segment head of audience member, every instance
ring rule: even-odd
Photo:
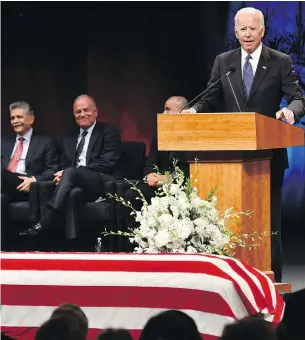
[[[290,340],[304,340],[305,338],[305,288],[302,289],[289,294],[287,294],[288,298],[285,297],[286,306],[283,318],[281,323],[285,330],[287,334],[287,338]]]
[[[254,8],[248,7],[240,10],[236,13],[235,20],[235,32],[236,36],[240,43],[242,48],[249,54],[253,53],[260,45],[265,32],[264,19],[263,13],[259,10]]]
[[[277,340],[276,329],[272,323],[265,320],[260,317],[246,317],[237,321],[233,324],[226,325],[220,338],[220,340],[246,340],[244,339],[251,340]]]
[[[118,329],[108,328],[103,331],[98,335],[97,340],[133,340],[132,336],[130,334],[127,330],[123,329]]]
[[[189,104],[186,98],[181,96],[173,96],[169,98],[168,98],[164,106],[164,112],[162,113],[178,113]]]
[[[84,312],[83,311],[78,305],[67,303],[66,303],[57,307],[52,313],[50,318],[55,318],[61,316],[69,317],[69,318],[73,319],[75,323],[77,323],[78,327],[80,330],[80,332],[84,338],[86,338],[88,331],[88,319]]]
[[[41,325],[37,331],[35,336],[35,340],[86,340],[86,336],[82,333],[79,327],[78,323],[75,322],[75,318],[66,315],[66,316],[61,315],[61,316],[52,317]]]
[[[10,104],[9,108],[10,114],[10,119],[11,125],[16,134],[23,136],[30,130],[33,124],[35,119],[34,114],[34,112],[31,107],[27,102],[23,101],[18,101],[11,104]]]
[[[95,100],[91,97],[87,95],[79,95],[75,100],[73,106],[73,111],[75,119],[76,122],[79,127],[85,130],[89,128],[94,124],[96,120],[98,115],[98,111],[97,106]]]
[[[195,321],[185,313],[177,310],[168,310],[157,315],[149,319],[142,331],[139,340],[201,340],[202,338],[197,328]]]

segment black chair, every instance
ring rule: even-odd
[[[118,232],[118,224],[117,211],[118,205],[116,201],[108,196],[109,193],[113,195],[116,193],[117,183],[124,182],[123,180],[117,180],[113,181],[105,182],[105,192],[107,193],[106,197],[99,201],[95,202],[86,202],[82,208],[83,210],[83,217],[81,232],[81,247],[76,250],[90,251],[94,251],[94,247],[97,239],[105,229],[111,231]],[[141,177],[143,167],[145,160],[146,144],[142,142],[122,142],[122,154],[119,165],[124,178],[137,178]],[[54,184],[51,182],[39,182],[39,208],[41,216],[45,207],[54,190]],[[104,251],[116,251],[120,250],[120,236],[109,235],[109,236],[103,237]]]
[[[29,201],[13,202],[9,202],[6,195],[3,193],[1,193],[1,209],[2,207],[1,221],[2,229],[1,227],[2,239],[2,250],[22,250],[28,246],[20,239],[19,240],[18,233],[30,227],[38,222],[40,218],[40,211],[37,203],[39,194],[38,191],[40,186],[35,182],[31,184],[29,196]]]
[[[130,184],[125,180],[127,179],[134,184],[143,179],[143,171],[145,163],[146,157],[146,146],[144,143],[134,142],[126,142],[129,143],[138,143],[136,144],[132,144],[126,148],[122,156],[121,161],[121,168],[124,175],[124,180],[116,180],[116,192],[117,196],[122,197],[126,191],[130,188]],[[124,207],[120,202],[116,202],[116,231],[126,231],[125,227],[123,211]],[[127,237],[122,236],[118,236],[116,243],[117,247],[116,250],[120,252],[124,252],[129,250],[128,245],[128,241]],[[136,148],[138,152],[134,152]]]

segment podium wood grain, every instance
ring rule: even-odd
[[[256,231],[259,233],[266,232],[270,233],[270,164],[269,160],[262,161],[246,162],[241,161],[224,163],[218,162],[216,163],[202,162],[198,164],[190,163],[191,183],[198,188],[199,197],[205,199],[212,188],[217,188],[218,204],[217,208],[223,213],[228,208],[233,207],[235,211],[252,211],[251,217],[245,216],[241,216],[240,220],[241,224],[239,228],[232,226],[230,227],[238,233],[250,234]],[[271,241],[269,236],[263,238],[262,242],[256,238],[255,243],[259,242],[260,246],[256,249],[252,249],[237,247],[235,257],[242,260],[256,268],[265,271],[270,270],[271,266]]]
[[[158,114],[158,146],[159,150],[175,151],[175,150],[188,151],[239,150],[259,150],[268,149],[285,148],[289,146],[304,145],[304,134],[303,129],[290,125],[269,117],[252,112],[244,113],[181,114]]]
[[[189,160],[194,162],[190,164],[191,182],[198,187],[200,197],[204,199],[213,188],[218,188],[219,204],[218,208],[223,212],[226,208],[233,207],[240,211],[253,210],[251,218],[244,216],[241,220],[241,228],[240,232],[245,233],[262,232],[266,231],[270,234],[270,161],[273,149],[304,145],[304,133],[302,129],[254,112],[241,112],[243,113],[181,114],[158,114],[158,149],[169,151],[185,151]],[[271,263],[271,242],[270,237],[265,237],[261,246],[255,250],[246,248],[238,249],[235,256],[260,270],[270,271]],[[199,159],[199,165],[195,167],[194,161],[195,157]]]

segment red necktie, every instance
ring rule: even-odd
[[[23,150],[23,142],[24,138],[23,137],[19,137],[18,139],[18,143],[15,151],[11,159],[7,168],[7,170],[8,170],[15,173],[18,165],[18,163],[21,157]]]

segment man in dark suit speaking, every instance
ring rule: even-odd
[[[216,57],[208,85],[210,86],[230,70],[229,79],[225,77],[207,91],[205,95],[190,109],[183,111],[183,113],[206,112],[256,112],[271,117],[282,119],[288,123],[293,124],[305,114],[305,100],[297,80],[290,56],[267,47],[262,44],[262,39],[264,35],[264,18],[262,12],[253,8],[243,8],[235,15],[235,34],[241,45],[238,49],[223,53]],[[282,278],[281,241],[281,188],[283,181],[285,168],[289,167],[286,149],[274,150],[271,165],[271,229],[279,234],[272,238],[272,269],[275,273],[276,280],[280,282]],[[283,96],[287,98],[288,106],[280,110],[280,104]]]
[[[15,135],[4,137],[2,138],[1,153],[1,198],[7,201],[27,201],[31,183],[37,181],[41,181],[52,180],[56,171],[58,170],[59,160],[59,152],[57,144],[53,138],[36,133],[32,127],[35,119],[34,112],[28,103],[23,101],[15,102],[10,105],[10,119]]]
[[[42,230],[50,228],[58,215],[66,212],[67,203],[71,199],[70,195],[76,188],[82,191],[83,201],[93,201],[105,194],[103,184],[107,181],[119,178],[118,163],[121,153],[121,142],[119,130],[113,126],[106,124],[97,122],[98,110],[94,99],[87,95],[81,95],[74,100],[73,109],[74,117],[79,128],[78,134],[70,138],[67,137],[63,139],[61,149],[61,170],[56,173],[53,181],[56,186],[55,190],[47,205],[46,210],[42,218],[38,224],[22,233],[21,236],[37,236]],[[76,215],[74,220],[77,220]]]

